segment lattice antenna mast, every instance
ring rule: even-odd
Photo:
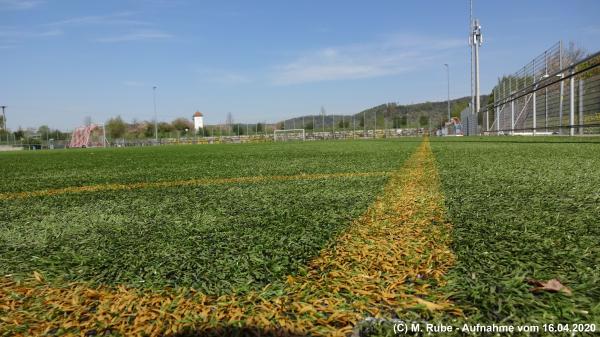
[[[468,37],[468,41],[470,52],[470,61],[469,59],[470,67],[470,86],[471,102],[470,107],[472,113],[475,113],[474,104],[475,106],[474,97],[474,82],[473,78],[474,74],[473,67],[474,64],[473,59],[473,46],[471,33],[473,24],[472,11],[473,4],[471,0],[469,2],[469,22],[467,31]]]
[[[472,9],[472,0],[470,2],[470,20],[471,24],[469,44],[470,44],[472,53],[472,88],[473,94],[472,99],[472,103],[474,106],[474,111],[475,113],[479,112],[480,108],[480,92],[479,69],[479,48],[482,44],[483,40],[481,31],[481,27],[477,18],[473,18]]]

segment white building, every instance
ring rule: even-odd
[[[200,112],[198,111],[194,113],[193,118],[194,124],[194,128],[196,132],[200,129],[204,127],[203,118],[203,114]]]

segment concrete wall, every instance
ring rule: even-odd
[[[23,148],[21,147],[14,147],[10,145],[0,145],[0,152],[9,151],[16,151],[23,150]]]

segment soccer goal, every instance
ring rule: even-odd
[[[91,125],[79,127],[74,130],[71,136],[69,147],[72,148],[103,147],[106,147],[107,143],[106,138],[106,132],[104,124],[89,124]]]
[[[282,141],[299,140],[304,141],[305,139],[305,130],[303,129],[289,129],[287,130],[274,130],[274,141]]]

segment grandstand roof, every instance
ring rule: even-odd
[[[203,115],[201,112],[197,111],[196,111],[193,116],[194,117],[202,117]]]

